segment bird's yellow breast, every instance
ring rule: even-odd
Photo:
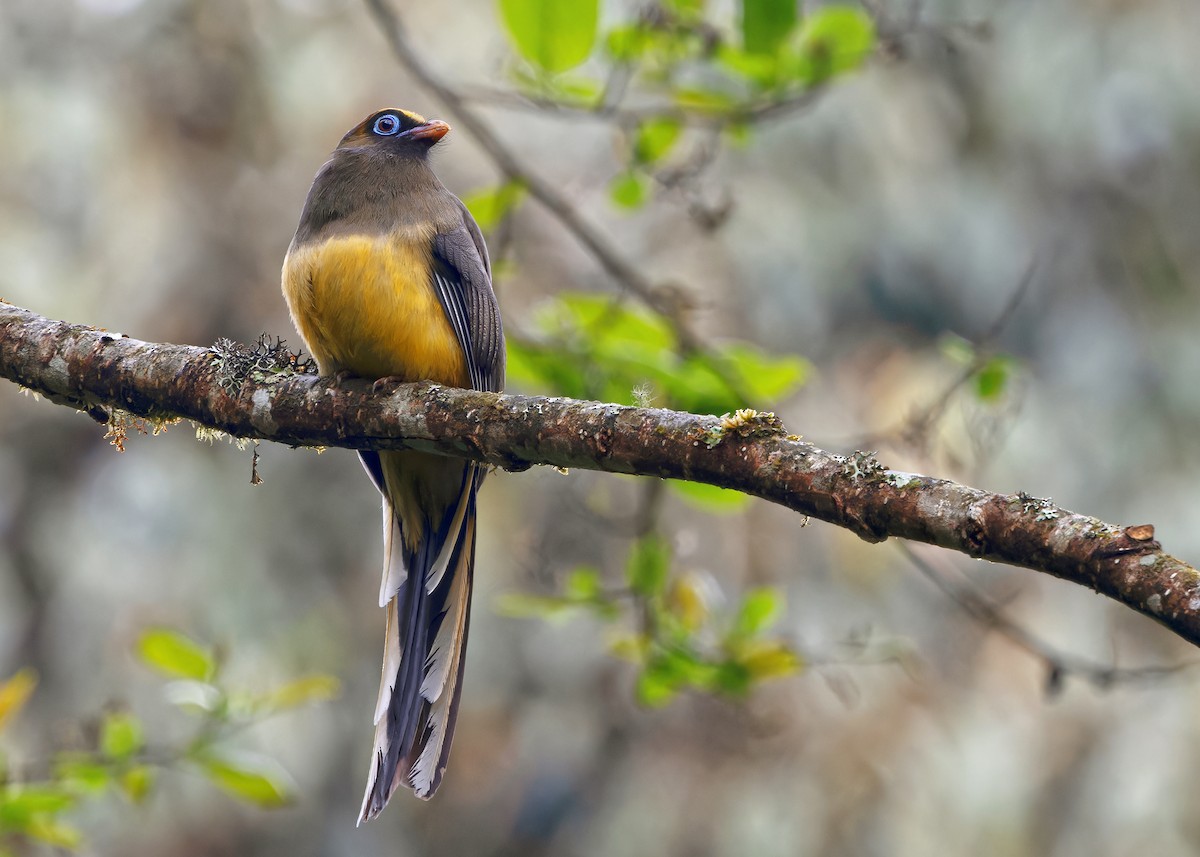
[[[413,231],[380,236],[339,236],[291,248],[283,266],[283,290],[292,318],[324,375],[345,371],[365,378],[398,377],[408,381],[427,380],[463,387],[470,386],[466,361],[460,345],[432,286],[430,236]]]

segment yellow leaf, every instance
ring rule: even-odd
[[[695,632],[706,622],[710,615],[713,598],[714,587],[711,581],[705,577],[694,572],[688,572],[676,578],[672,583],[668,592],[668,603],[670,608],[678,617],[688,631]]]
[[[23,668],[6,681],[0,685],[0,731],[4,728],[9,720],[24,706],[32,694],[37,684],[37,673],[31,668]]]
[[[765,679],[790,675],[798,671],[803,664],[799,655],[781,643],[766,641],[747,645],[738,660],[754,679]]]
[[[294,803],[295,789],[285,771],[275,761],[265,757],[248,754],[221,757],[209,756],[197,760],[208,777],[217,785],[236,797],[264,808],[277,808]]]
[[[609,641],[609,649],[611,654],[619,658],[636,663],[643,662],[649,650],[650,640],[645,634],[621,634],[612,637]]]
[[[145,800],[154,782],[155,774],[154,770],[145,765],[137,765],[124,772],[120,779],[120,785],[122,790],[132,803],[139,804]]]
[[[301,706],[311,702],[326,701],[336,698],[340,692],[340,682],[335,676],[322,674],[311,674],[295,679],[263,696],[260,703],[270,711],[284,710]]]
[[[82,836],[79,830],[48,815],[37,815],[31,819],[25,829],[28,836],[39,841],[68,850],[76,850],[82,842]]]

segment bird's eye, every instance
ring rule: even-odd
[[[394,135],[400,130],[400,122],[394,115],[386,114],[376,120],[373,127],[373,131],[377,134],[383,136],[389,136]]]

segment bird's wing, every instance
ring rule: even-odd
[[[461,201],[455,198],[462,220],[455,228],[436,232],[432,245],[434,289],[466,357],[472,389],[498,391],[503,388],[505,375],[505,347],[500,312],[491,284],[491,266],[485,242],[477,225]],[[360,460],[375,486],[386,495],[377,451],[368,450],[359,452]]]
[[[503,388],[505,369],[504,339],[499,308],[491,286],[490,265],[478,228],[463,207],[463,222],[451,229],[438,232],[433,239],[432,253],[435,290],[466,357],[472,386],[476,390],[499,391]]]

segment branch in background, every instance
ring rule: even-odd
[[[923,452],[928,450],[929,439],[935,427],[944,417],[957,396],[998,356],[995,344],[1029,293],[1037,270],[1037,256],[1028,263],[1021,279],[997,316],[980,337],[970,341],[972,353],[964,368],[930,401],[891,427],[855,437],[845,442],[861,446],[876,446],[893,440]]]
[[[785,118],[812,105],[824,91],[819,86],[780,98],[773,98],[734,108],[713,109],[691,108],[674,103],[665,103],[631,107],[615,106],[603,98],[595,104],[576,103],[488,86],[473,86],[459,91],[461,101],[505,108],[632,124],[654,119],[672,119],[688,125],[717,129],[735,125],[756,124]]]
[[[1007,326],[1028,294],[1037,268],[1036,256],[1028,264],[1022,278],[995,320],[974,344],[975,348],[971,361],[954,381],[934,400],[921,410],[911,415],[904,425],[894,432],[907,442],[915,445],[927,436],[934,425],[941,419],[955,395],[982,371],[992,357],[995,342]]]
[[[114,409],[155,420],[187,419],[234,436],[305,446],[389,449],[409,448],[472,459],[510,470],[547,465],[694,481],[739,490],[850,530],[871,542],[897,537],[933,544],[987,560],[1026,567],[1087,586],[1156,620],[1190,642],[1200,643],[1200,572],[1163,552],[1149,525],[1119,528],[1026,495],[992,494],[949,481],[886,469],[871,454],[835,455],[785,434],[773,415],[744,412],[724,418],[557,398],[503,395],[423,384],[398,386],[390,395],[376,395],[365,381],[350,381],[340,387],[311,375],[271,371],[230,351],[147,343],[87,327],[54,321],[0,302],[0,375],[46,397],[111,422]]]
[[[910,545],[902,542],[898,546],[902,553],[922,575],[973,619],[998,633],[1043,663],[1046,669],[1046,690],[1050,695],[1059,692],[1067,678],[1079,677],[1101,690],[1118,684],[1156,681],[1200,666],[1196,661],[1167,666],[1123,667],[1106,664],[1083,656],[1062,652],[1006,616],[997,604],[968,582],[956,583]]]

